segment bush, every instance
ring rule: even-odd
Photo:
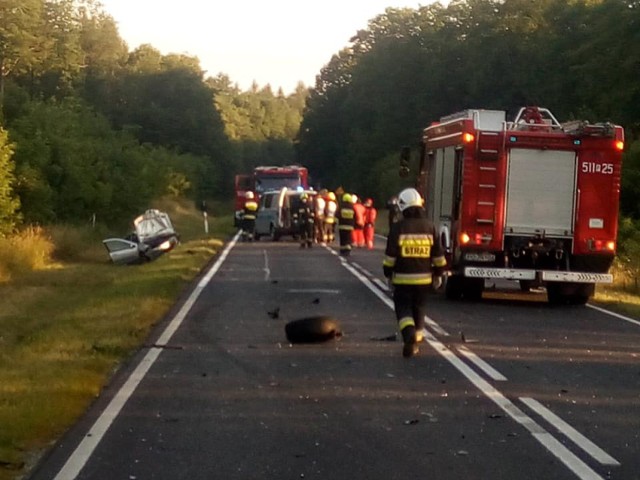
[[[632,219],[627,217],[621,217],[619,222],[618,253],[612,270],[617,278],[616,283],[621,283],[626,290],[629,286],[633,292],[637,292],[640,282],[640,227],[638,221]]]
[[[41,227],[28,227],[11,236],[0,238],[0,278],[7,280],[15,275],[38,269],[44,268],[51,263],[51,255],[54,249],[53,242],[45,233]]]
[[[103,233],[102,228],[94,228],[88,225],[83,227],[64,225],[52,226],[49,230],[54,245],[54,249],[52,253],[53,258],[58,261],[71,262],[105,262],[109,258],[101,241],[109,235]]]

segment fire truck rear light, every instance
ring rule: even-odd
[[[459,239],[461,244],[464,244],[462,245],[469,243],[470,239],[469,235],[465,233],[461,233]]]
[[[606,244],[606,249],[613,252],[614,250],[615,252],[616,245],[615,241],[608,241]]]
[[[595,240],[595,250],[602,250],[603,244],[602,240]]]
[[[472,143],[475,139],[474,135],[470,133],[464,133],[463,136],[463,142],[466,143]]]
[[[620,151],[623,151],[624,149],[624,142],[619,140],[615,142],[615,148]]]
[[[482,244],[483,238],[483,237],[480,233],[476,233],[474,239],[475,244],[479,245]]]

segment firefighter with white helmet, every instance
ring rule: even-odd
[[[337,217],[338,205],[335,193],[333,192],[328,192],[325,204],[325,208],[323,222],[323,226],[325,242],[330,243],[334,242],[335,233],[336,215]]]
[[[258,205],[254,198],[255,198],[253,191],[248,191],[245,195],[244,213],[243,217],[242,226],[242,230],[243,239],[248,240],[253,240],[255,232],[255,224],[256,216]]]
[[[425,326],[426,304],[428,293],[433,283],[439,284],[439,278],[446,264],[443,247],[432,222],[426,218],[423,198],[415,188],[407,188],[398,194],[398,206],[403,216],[401,220],[393,224],[388,237],[383,264],[384,275],[389,279],[393,287],[394,306],[399,329],[403,339],[403,356],[410,357],[418,353],[418,342],[422,340],[421,336]]]

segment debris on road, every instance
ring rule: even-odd
[[[314,343],[327,341],[342,336],[342,332],[337,320],[330,316],[313,316],[291,321],[285,325],[285,331],[287,339],[292,343]]]

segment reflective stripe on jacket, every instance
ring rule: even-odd
[[[256,216],[256,212],[258,208],[258,204],[254,201],[248,201],[245,203],[244,210],[244,219],[249,220],[255,220]]]
[[[444,250],[436,233],[432,222],[422,216],[418,218],[405,218],[394,224],[388,237],[383,266],[385,276],[392,279],[392,283],[398,285],[427,285],[432,283],[432,273],[440,274],[442,270],[446,265],[446,260],[444,256]]]
[[[340,207],[338,214],[339,230],[353,230],[354,226],[354,219],[355,213],[351,205],[352,204],[345,204]]]

